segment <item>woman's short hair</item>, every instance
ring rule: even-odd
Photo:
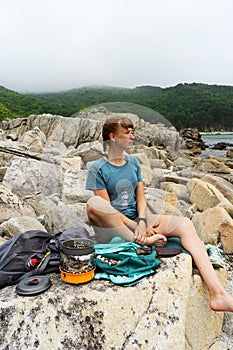
[[[125,116],[111,116],[113,117],[109,117],[105,122],[102,129],[102,134],[104,151],[106,151],[106,147],[110,138],[110,133],[116,133],[119,127],[119,126],[127,129],[130,128],[132,128],[133,130],[134,126],[133,123],[129,117]]]

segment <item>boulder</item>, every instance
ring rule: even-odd
[[[180,136],[184,139],[186,147],[188,150],[197,149],[204,150],[206,146],[202,139],[200,134],[196,128],[187,128],[180,130]]]
[[[176,195],[178,199],[183,199],[187,201],[189,201],[189,194],[185,185],[181,184],[179,184],[171,182],[163,182],[161,183],[160,184],[160,188],[168,192],[174,192]]]
[[[224,208],[218,205],[213,208],[208,208],[198,215],[194,215],[192,220],[199,235],[203,242],[212,244],[216,246],[220,240],[222,244],[223,249],[226,254],[233,254],[233,220]]]
[[[33,230],[37,230],[46,231],[43,225],[36,219],[32,217],[25,216],[23,217],[18,217],[12,218],[0,224],[0,230],[2,235],[10,238],[17,235],[21,234],[27,231]]]
[[[134,157],[135,155],[138,160],[139,160],[140,164],[144,165],[148,167],[150,167],[150,161],[147,155],[145,154],[147,153],[134,153]]]
[[[27,123],[29,131],[30,130],[36,127],[39,127],[41,131],[45,134],[47,141],[58,141],[63,143],[67,147],[72,146],[76,147],[82,143],[87,142],[91,142],[100,139],[101,132],[102,122],[95,120],[90,121],[89,119],[81,118],[69,118],[61,116],[55,115],[45,114],[40,115],[30,115],[27,119]]]
[[[85,207],[85,203],[70,204],[66,204],[57,197],[55,196],[50,196],[45,199],[44,204],[45,211],[44,220],[44,225],[47,231],[53,234],[60,232],[70,227],[86,227],[89,231],[89,226],[84,222],[87,222]],[[82,210],[79,208],[84,208]]]
[[[227,350],[226,346],[223,341],[219,340],[218,340],[213,344],[211,345],[209,349],[212,350]]]
[[[68,168],[64,174],[64,177],[62,191],[62,199],[65,204],[84,203],[86,203],[89,198],[93,195],[93,191],[85,190],[86,177],[87,171],[85,170],[79,170],[72,168]]]
[[[36,217],[36,215],[33,209],[28,205],[7,187],[1,184],[0,185],[0,201],[1,205],[0,216],[0,223],[2,223],[10,219],[10,218],[17,217],[27,216]]]
[[[219,150],[225,150],[228,146],[232,146],[232,143],[224,142],[220,142],[212,146],[212,149]]]
[[[4,168],[9,167],[9,166],[11,163],[13,159],[13,155],[5,152],[0,152],[0,165],[1,169],[3,166]],[[7,144],[0,141],[0,146],[2,146],[2,149],[5,149],[5,144]]]
[[[190,158],[184,157],[179,157],[173,162],[176,168],[179,169],[188,168],[192,168],[193,165],[192,160],[188,159]]]
[[[78,170],[78,172],[81,168],[82,164],[82,158],[79,156],[74,155],[74,156],[71,157],[67,156],[62,158],[61,161],[61,165],[62,171],[63,173],[70,169]]]
[[[88,164],[86,163],[91,162],[103,156],[104,152],[103,151],[103,145],[99,141],[96,141],[92,142],[87,142],[78,146],[77,148],[67,153],[67,157],[73,157],[77,156],[81,157],[84,164]]]
[[[142,164],[141,167],[141,171],[143,182],[145,186],[150,186],[151,183],[153,179],[153,172],[150,166],[149,166]]]
[[[42,131],[37,127],[34,128],[24,133],[20,139],[18,141],[20,146],[28,150],[33,152],[42,153],[43,151],[46,140],[46,137]]]
[[[7,167],[0,167],[0,181],[1,183],[3,179],[7,170]]]
[[[148,154],[148,151],[151,155],[152,156],[148,158],[153,159],[159,159],[163,160],[166,164],[168,167],[167,161],[169,161],[168,157],[168,153],[166,149],[166,148],[161,147],[157,146],[153,146],[147,147],[148,146],[143,146],[142,150],[147,154]]]
[[[40,192],[45,197],[51,194],[57,194],[61,197],[62,185],[62,168],[60,164],[55,164],[37,160],[31,159],[22,158],[18,158],[13,161],[11,165],[6,172],[3,180],[3,184],[12,190],[12,192],[16,194],[21,197],[29,195]]]
[[[227,150],[226,156],[230,158],[233,158],[233,148],[231,148]]]
[[[150,166],[152,169],[157,168],[166,169],[167,167],[167,166],[164,160],[162,159],[150,159]]]
[[[186,333],[186,349],[192,350],[203,349],[212,349],[212,347],[215,343],[215,348],[217,350],[223,349],[226,350],[225,345],[219,341],[220,339],[221,331],[217,325],[223,321],[223,313],[212,313],[214,312],[207,308],[209,297],[208,291],[206,287],[202,282],[200,275],[193,273],[193,283],[190,291],[189,300],[187,307],[187,312],[186,325],[189,325],[190,327]],[[226,271],[225,269],[215,269],[216,273],[220,281],[225,285]],[[197,306],[198,304],[198,312],[193,312]],[[217,344],[222,346],[220,348],[216,348]]]
[[[192,179],[188,182],[187,187],[190,193],[190,200],[192,204],[196,204],[197,208],[199,211],[203,211],[208,208],[213,207],[214,207],[218,204],[219,204],[224,208],[226,209],[229,214],[233,216],[233,204],[225,198],[222,194],[216,187],[209,183],[203,181],[199,179]]]
[[[230,167],[226,165],[224,159],[219,159],[221,158],[216,159],[216,158],[211,157],[207,159],[205,158],[198,162],[197,163],[194,167],[194,171],[197,171],[205,173],[205,174],[210,173],[214,174],[215,175],[230,174],[232,173],[232,169],[228,168]]]
[[[183,215],[180,209],[175,207],[175,205],[179,203],[176,201],[178,200],[174,200],[174,195],[175,197],[175,199],[177,199],[176,197],[173,193],[172,197],[168,195],[165,196],[164,199],[158,198],[157,199],[153,197],[147,196],[148,209],[150,213],[157,214],[170,215],[183,216]]]
[[[155,168],[151,170],[153,171],[152,175],[152,178],[150,183],[150,187],[153,188],[158,188],[160,187],[160,183],[164,181],[165,181],[165,177],[166,175],[164,169],[159,168]]]
[[[201,180],[209,183],[216,187],[229,202],[233,203],[233,184],[232,184],[224,179],[224,178],[207,174],[201,178]]]
[[[37,217],[38,216],[43,216],[45,212],[44,205],[44,197],[42,193],[38,191],[34,193],[26,195],[23,197],[22,198],[25,203],[35,211]]]
[[[136,348],[151,350],[156,349],[163,350],[170,348],[175,350],[196,349],[203,350],[209,348],[220,339],[223,317],[223,313],[214,313],[209,309],[205,286],[200,277],[195,278],[194,284],[192,278],[192,265],[190,256],[185,253],[178,256],[163,260],[155,275],[146,278],[136,285],[129,287],[123,287],[115,285],[108,281],[101,280],[79,285],[73,285],[62,282],[58,275],[49,275],[53,285],[43,294],[27,297],[20,296],[15,293],[15,286],[7,287],[1,292],[0,307],[1,317],[0,322],[1,332],[0,341],[2,350],[9,349],[9,343],[12,349],[32,349],[36,348],[40,350],[55,349],[125,349],[130,350]],[[200,313],[204,324],[200,328]],[[221,271],[221,280],[225,279],[225,274]]]
[[[188,155],[195,157],[195,156],[200,155],[201,155],[202,151],[202,149],[198,147],[193,148],[189,149],[188,148],[187,154],[188,152]]]
[[[70,118],[57,115],[46,114],[38,115],[31,115],[23,121],[15,119],[14,122],[13,130],[17,137],[22,136],[25,132],[37,127],[43,132],[48,142],[55,141],[63,142],[67,147],[72,146],[76,147],[81,144],[87,142],[91,142],[101,139],[101,132],[103,123],[110,113],[106,110],[107,109],[99,111],[91,109],[88,111],[79,113],[75,115],[75,117]],[[180,146],[182,140],[179,134],[174,127],[168,127],[163,124],[151,124],[141,119],[136,115],[131,113],[117,113],[117,115],[121,114],[129,116],[132,120],[135,126],[135,134],[139,143],[146,145],[155,146],[159,145],[176,151]],[[11,123],[0,123],[0,127],[9,135],[12,129]]]
[[[153,177],[153,172],[151,168],[150,161],[146,154],[144,153],[135,153],[134,155],[136,156],[139,161],[141,165],[141,172],[143,180],[145,186],[149,186],[151,184]]]
[[[171,182],[176,184],[180,184],[187,185],[187,183],[190,179],[191,178],[187,177],[178,176],[177,173],[173,173],[169,174],[164,174],[164,181],[167,182]]]
[[[231,169],[233,169],[233,159],[227,158],[225,162],[225,165],[229,167]],[[231,183],[233,183],[232,180]]]
[[[0,126],[3,131],[4,131],[7,138],[9,139],[16,140],[29,130],[27,124],[28,118],[17,118],[15,119],[4,119],[4,120],[0,122]]]

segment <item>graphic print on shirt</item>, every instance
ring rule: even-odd
[[[122,210],[128,208],[129,204],[130,203],[134,192],[132,184],[126,179],[121,179],[116,185],[117,198],[114,201],[118,208]]]
[[[128,196],[129,198],[127,191],[123,191],[121,194],[122,204],[123,209],[127,208],[128,206]]]

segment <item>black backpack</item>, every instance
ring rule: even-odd
[[[55,235],[52,235],[44,231],[37,230],[33,230],[25,232],[8,240],[0,246],[0,289],[10,285],[16,284],[24,278],[35,275],[45,274],[55,272],[59,272],[60,256],[60,252],[62,248],[62,242],[69,240],[80,238],[84,238],[93,239],[85,228],[79,227],[81,228],[69,228]]]

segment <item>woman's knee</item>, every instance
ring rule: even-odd
[[[185,217],[184,217],[180,226],[180,238],[185,237],[190,237],[190,235],[197,235],[197,233],[195,227],[193,223],[189,218]]]
[[[92,196],[87,202],[86,208],[87,210],[87,214],[89,218],[93,219],[97,217],[111,213],[111,214],[116,212],[116,209],[113,208],[110,203],[101,197],[99,196]]]
[[[181,238],[181,237],[185,235],[189,235],[192,231],[193,234],[195,232],[195,228],[192,222],[189,218],[181,216],[170,216],[170,217],[167,221],[167,223],[165,227],[165,232],[169,235],[174,235]]]
[[[102,197],[94,195],[93,197],[92,195],[92,197],[88,199],[87,204],[88,207],[92,208],[96,208],[105,200]]]
[[[190,229],[194,229],[195,230],[193,222],[188,218],[186,217],[183,218],[183,223],[184,227]]]

